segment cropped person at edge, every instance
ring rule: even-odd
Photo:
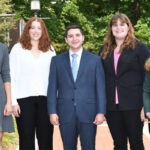
[[[12,116],[12,109],[11,92],[11,84],[10,75],[9,62],[9,58],[8,49],[6,45],[1,43],[0,44],[0,150],[2,150],[2,145],[3,133],[6,132],[14,132],[14,126]]]

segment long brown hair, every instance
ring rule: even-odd
[[[29,36],[29,31],[31,27],[33,21],[36,21],[40,23],[41,25],[42,31],[42,35],[40,39],[39,40],[39,44],[38,46],[39,50],[43,51],[44,52],[49,51],[47,50],[51,49],[51,41],[49,36],[48,33],[47,29],[43,20],[37,17],[32,17],[34,18],[30,18],[27,22],[24,29],[22,34],[19,40],[20,44],[21,42],[22,47],[26,49],[31,50],[32,46],[31,43],[30,34]]]
[[[115,38],[112,33],[112,25],[115,24],[119,19],[122,23],[126,23],[128,25],[129,29],[129,30],[125,39],[122,45],[121,44],[120,53],[121,53],[123,49],[123,48],[128,47],[134,48],[135,44],[135,43],[137,40],[137,39],[134,34],[134,29],[131,22],[128,17],[125,14],[119,13],[117,14],[116,14],[111,18],[108,28],[108,30],[105,43],[104,44],[104,45],[101,55],[103,59],[104,59],[114,50],[117,45],[116,44]]]

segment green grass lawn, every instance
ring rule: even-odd
[[[15,132],[11,133],[4,133],[3,140],[3,149],[6,150],[7,150],[10,145],[18,145],[18,133],[17,132],[15,119],[12,120],[14,120]]]

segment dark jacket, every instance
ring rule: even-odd
[[[80,121],[83,122],[93,122],[97,113],[101,113],[105,114],[106,110],[105,80],[104,73],[101,61],[101,59],[97,56],[86,51],[83,51],[80,63],[80,65],[77,77],[76,82],[74,82],[71,70],[70,62],[69,57],[69,53],[68,51],[64,53],[52,58],[52,62],[51,62],[49,82],[48,91],[48,113],[51,114],[58,114],[60,122],[60,123],[64,123],[72,121],[72,118],[76,118],[76,115]]]
[[[118,91],[119,106],[119,110],[126,110],[141,109],[143,105],[143,100],[142,96],[144,75],[145,72],[144,67],[145,62],[149,55],[149,51],[147,47],[142,43],[138,41],[134,49],[128,48],[123,49],[123,50],[118,61],[117,72],[117,74],[115,74],[114,65],[114,56],[112,52],[103,62],[106,79],[106,85],[107,105],[107,110],[116,110],[115,97],[115,92],[116,86]]]
[[[145,113],[150,112],[150,72],[146,72],[145,77],[143,89],[143,94],[144,108]]]

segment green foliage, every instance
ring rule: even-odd
[[[6,42],[10,39],[7,39],[7,35],[6,34],[8,30],[9,32],[9,29],[13,28],[15,23],[15,22],[14,18],[10,17],[1,16],[0,18],[0,34],[1,32],[0,37],[0,41],[2,42]],[[4,14],[12,14],[12,9],[13,5],[11,4],[11,0],[0,0],[0,13],[1,15]]]
[[[149,20],[150,12],[149,10],[150,6],[149,0],[118,0],[120,1],[112,0],[40,0],[41,4],[41,9],[37,14],[42,18],[46,18],[44,20],[46,24],[51,38],[54,46],[57,52],[60,53],[68,48],[65,43],[64,38],[64,31],[65,27],[69,24],[77,24],[81,25],[84,31],[85,35],[85,39],[84,48],[92,50],[93,53],[98,53],[99,49],[103,44],[106,36],[107,28],[110,18],[114,13],[121,12],[127,14],[131,21],[135,27],[135,32],[138,38],[150,46],[149,32],[150,22]],[[33,16],[33,12],[30,9],[30,0],[12,0],[14,5],[14,9],[16,13],[18,18],[23,18],[25,19],[29,17]]]
[[[146,44],[150,47],[150,27],[149,29],[150,22],[150,18],[147,18],[147,21],[146,21],[142,19],[139,20],[135,26],[136,32],[135,32],[137,37]]]
[[[32,0],[11,0],[14,5],[13,6],[13,10],[14,10],[16,15],[18,19],[26,19],[30,17],[32,12],[31,13],[30,6],[30,1]]]
[[[17,131],[16,127],[16,124],[15,119],[13,119],[15,128],[15,132],[11,133],[4,133],[3,140],[3,149],[6,150],[7,150],[10,145],[18,145],[18,135],[16,129]]]

